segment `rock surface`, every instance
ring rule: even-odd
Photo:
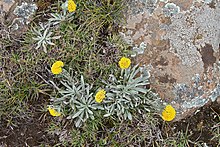
[[[220,14],[220,2],[217,0],[190,0],[186,1],[178,0],[129,0],[129,8],[126,14],[127,21],[122,30],[121,33],[125,40],[133,46],[136,53],[138,64],[146,65],[151,72],[151,88],[155,90],[164,101],[173,105],[177,111],[176,121],[191,115],[194,111],[203,106],[211,101],[216,101],[220,96]]]
[[[31,0],[1,0],[0,3],[0,31],[1,35],[0,37],[5,38],[11,39],[11,37],[14,37],[15,38],[22,34],[27,28],[28,24],[31,20],[33,15],[37,9],[37,5]]]

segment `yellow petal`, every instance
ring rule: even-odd
[[[60,116],[62,114],[58,112],[54,109],[49,107],[48,109],[49,111],[52,116]]]
[[[70,13],[75,11],[76,9],[76,5],[74,1],[72,0],[68,0],[68,10]]]
[[[128,58],[124,57],[122,57],[119,62],[120,63],[118,63],[120,68],[122,69],[126,69],[130,66],[131,62],[132,61]]]
[[[61,61],[57,61],[52,65],[51,70],[51,72],[54,74],[60,74],[62,72],[62,68],[64,65],[65,64]]]
[[[60,74],[62,72],[62,68],[53,68],[52,66],[51,70],[53,74]]]
[[[63,67],[64,65],[65,64],[61,61],[57,61],[51,66],[59,67]]]
[[[97,103],[101,103],[105,97],[106,91],[103,89],[102,89],[98,91],[95,96],[95,99]]]
[[[170,105],[167,105],[163,111],[162,114],[162,119],[166,121],[171,121],[175,118],[176,114],[176,112],[174,108]]]

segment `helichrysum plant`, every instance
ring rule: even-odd
[[[72,14],[68,13],[68,14],[64,12],[60,12],[62,13],[51,13],[51,18],[48,19],[50,23],[54,26],[60,24],[60,23],[68,20],[72,20],[73,17],[71,16],[74,14],[70,13]]]
[[[66,2],[61,5],[62,11],[60,12],[55,13],[51,13],[51,18],[49,18],[49,22],[54,26],[60,24],[62,22],[67,21],[71,21],[74,17],[73,18],[74,14],[74,13],[76,10],[76,5],[73,0],[67,0]]]
[[[46,54],[47,52],[47,45],[56,45],[51,41],[57,39],[58,39],[62,36],[55,36],[51,35],[54,33],[50,30],[50,24],[45,24],[47,25],[41,24],[40,23],[40,27],[38,29],[34,28],[33,27],[33,32],[35,36],[34,38],[33,36],[33,41],[34,39],[37,43],[37,45],[36,49],[41,48],[41,46]]]
[[[145,67],[140,67],[137,65],[133,67],[134,68],[129,67],[131,63],[130,59],[124,57],[119,61],[119,65],[121,69],[121,73],[119,77],[117,77],[114,75],[110,75],[110,77],[108,81],[104,81],[104,82],[107,86],[106,87],[106,97],[103,101],[105,109],[107,113],[103,116],[107,117],[112,115],[116,115],[120,119],[132,119],[132,111],[136,111],[140,113],[144,112],[149,111],[151,106],[156,106],[157,104],[157,100],[158,100],[156,95],[152,96],[152,94],[149,89],[145,88],[149,83],[149,79],[150,75],[147,71]]]
[[[102,105],[98,104],[95,100],[94,95],[92,91],[93,86],[85,82],[83,77],[82,75],[80,80],[79,80],[73,76],[71,76],[66,70],[62,70],[64,71],[59,75],[63,77],[62,78],[61,84],[63,85],[63,88],[58,88],[58,86],[53,82],[52,81],[53,85],[57,88],[59,94],[59,98],[53,98],[52,101],[52,105],[57,108],[64,112],[64,110],[67,117],[67,119],[72,119],[74,122],[76,127],[80,127],[87,119],[94,119],[94,114],[96,110],[98,110],[103,109]]]
[[[36,49],[41,48],[41,46],[46,54],[47,52],[47,45],[56,45],[51,41],[57,39],[58,39],[62,36],[53,36],[53,31],[51,28],[51,26],[54,26],[61,23],[63,21],[67,20],[71,20],[73,15],[76,10],[76,5],[74,1],[72,0],[67,0],[66,2],[62,4],[61,9],[62,7],[62,12],[60,13],[52,13],[51,15],[52,17],[48,19],[48,22],[44,24],[41,23],[39,28],[33,28],[33,33],[35,37],[33,37],[33,41],[34,39],[37,43],[37,45]],[[68,11],[69,13],[66,12]]]
[[[57,86],[54,82],[50,81],[58,91],[58,98],[52,98],[52,105],[49,106],[54,109],[49,110],[51,115],[58,116],[62,114],[68,118],[74,121],[76,127],[80,127],[86,120],[91,119],[95,119],[95,113],[101,110],[105,112],[104,117],[115,116],[121,120],[132,119],[132,115],[136,112],[142,114],[158,108],[159,110],[159,99],[156,94],[147,89],[147,85],[149,85],[149,79],[150,75],[146,68],[147,67],[140,67],[137,65],[131,68],[131,60],[126,57],[122,57],[118,63],[121,71],[119,75],[110,75],[108,80],[106,81],[103,80],[104,85],[102,86],[105,88],[99,88],[95,93],[95,88],[91,85],[85,82],[83,76],[81,76],[80,80],[70,74],[64,69],[62,69],[64,64],[62,61],[57,61],[52,65],[51,70],[52,73],[61,77],[63,79],[60,81],[61,85]]]

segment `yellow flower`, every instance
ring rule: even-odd
[[[48,109],[51,115],[54,116],[60,116],[62,114],[58,112],[54,109],[50,107]]]
[[[118,63],[120,68],[123,69],[125,69],[129,67],[131,63],[131,60],[129,58],[123,57],[122,57],[119,62],[120,63]]]
[[[76,5],[74,1],[72,0],[68,0],[68,10],[70,13],[75,11],[76,9]]]
[[[52,65],[51,70],[53,74],[60,74],[62,72],[62,68],[64,65],[65,64],[61,61],[57,61]]]
[[[170,105],[167,105],[163,111],[162,114],[162,119],[166,121],[171,121],[175,118],[176,112],[174,108]]]
[[[96,93],[95,98],[96,102],[101,103],[105,97],[106,91],[103,89],[100,90]]]

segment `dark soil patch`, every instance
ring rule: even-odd
[[[178,132],[181,132],[185,134],[190,142],[188,142],[189,146],[195,146],[195,143],[206,143],[207,146],[211,147],[215,147],[219,145],[219,138],[212,139],[214,135],[213,126],[219,125],[220,120],[219,119],[220,109],[218,103],[214,103],[210,106],[207,106],[200,109],[200,111],[193,115],[185,119],[178,122],[173,123],[169,123],[169,125],[165,125],[161,128],[161,132],[165,132],[164,139],[168,137],[177,137]],[[5,127],[7,124],[1,125],[0,136],[0,144],[7,146],[14,146],[18,147],[23,146],[32,146],[47,145],[52,146],[60,142],[59,141],[58,136],[50,136],[46,131],[48,128],[52,117],[48,116],[45,121],[40,121],[41,112],[35,112],[32,118],[20,120],[17,122],[18,126],[13,128],[11,127]],[[167,137],[165,134],[169,134]],[[179,137],[178,139],[182,140]]]
[[[40,108],[46,103],[47,99],[42,98],[37,100],[39,101],[35,101],[27,103],[27,105],[30,105],[28,111],[30,116],[23,115],[26,117],[24,118],[17,117],[12,121],[15,122],[15,126],[9,125],[11,126],[7,126],[7,122],[5,121],[1,121],[0,128],[0,145],[11,147],[17,147],[32,146],[47,145],[51,146],[57,144],[58,142],[58,137],[53,135],[54,136],[51,136],[46,132],[49,126],[49,125],[53,118],[52,119],[52,116],[41,117],[45,115],[44,113],[39,111]]]
[[[218,138],[211,139],[214,137],[213,127],[217,125],[216,124],[220,125],[219,114],[220,116],[220,105],[216,102],[209,106],[206,106],[202,108],[195,114],[185,119],[178,122],[176,122],[172,124],[167,128],[166,127],[165,131],[168,131],[171,136],[172,136],[178,133],[179,132],[184,132],[187,137],[189,141],[190,139],[189,145],[191,146],[195,146],[196,143],[201,142],[199,143],[204,143],[210,147],[216,147],[220,144]],[[220,126],[216,126],[219,127],[220,127]]]
[[[34,119],[31,121],[25,120],[17,127],[13,129],[3,129],[0,131],[0,135],[1,134],[5,136],[0,136],[5,139],[0,139],[0,142],[3,142],[5,145],[14,147],[27,146],[36,146],[41,144],[42,143],[48,142],[50,144],[54,144],[54,140],[51,140],[51,138],[48,138],[47,133],[46,135],[45,130],[47,125],[44,122],[43,124],[38,121],[39,120]]]

